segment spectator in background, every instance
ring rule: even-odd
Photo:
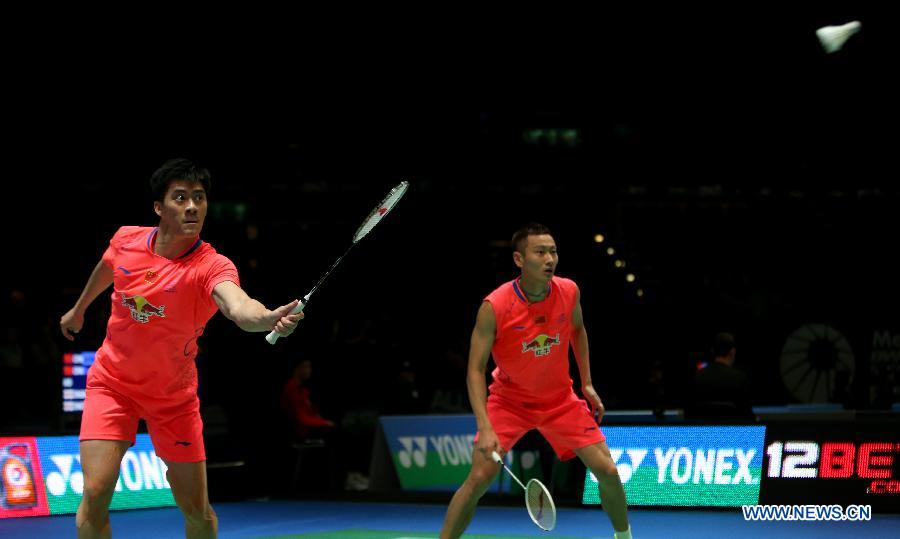
[[[750,402],[750,385],[747,375],[734,367],[736,352],[735,338],[729,333],[722,332],[716,335],[712,349],[713,361],[696,373],[693,382],[692,402],[688,410],[688,419],[695,421],[726,422],[755,422]]]
[[[312,401],[309,383],[313,373],[313,365],[311,359],[303,358],[297,364],[290,379],[283,386],[280,402],[282,408],[288,417],[293,429],[294,442],[311,442],[321,444],[333,449],[328,452],[327,466],[330,485],[337,477],[344,477],[344,489],[360,491],[368,489],[368,479],[362,472],[368,464],[368,457],[365,462],[358,462],[359,447],[371,448],[371,440],[361,443],[354,428],[345,421],[340,428],[332,421],[321,416],[318,408]]]
[[[304,441],[323,429],[329,429],[335,426],[334,422],[323,417],[319,413],[318,408],[312,403],[310,391],[307,384],[313,374],[312,361],[307,358],[303,358],[297,364],[290,378],[284,385],[282,389],[280,403],[283,409],[292,423],[295,441]]]

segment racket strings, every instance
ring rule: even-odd
[[[526,490],[526,501],[528,510],[532,517],[538,525],[545,529],[552,529],[555,525],[556,514],[555,507],[549,494],[540,482],[532,480],[528,484]]]
[[[388,214],[405,193],[409,185],[407,181],[403,181],[391,190],[385,198],[368,216],[356,232],[353,239],[354,243],[361,239],[366,235],[379,223],[382,218]]]
[[[404,195],[410,185],[407,181],[403,181],[392,189],[381,203],[368,216],[356,232],[349,248],[338,258],[327,272],[323,275],[312,289],[294,309],[291,313],[296,313],[302,311],[315,291],[320,287],[325,280],[349,252],[352,247],[375,227],[383,217],[387,215],[390,211]],[[279,338],[279,334],[273,330],[266,337],[267,342],[274,344]]]

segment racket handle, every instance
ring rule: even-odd
[[[497,451],[492,451],[492,457],[494,461],[502,466],[516,482],[525,491],[527,490],[526,486],[512,471],[505,463],[502,457],[498,453]]]
[[[280,336],[277,332],[273,330],[265,338],[269,344],[273,345],[276,343]],[[289,313],[294,314],[298,313],[302,311],[305,305],[308,300],[308,296],[303,300],[299,301],[297,306]]]

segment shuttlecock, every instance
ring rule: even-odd
[[[826,26],[816,30],[816,35],[826,53],[833,53],[841,49],[848,39],[853,35],[860,31],[862,24],[858,21],[853,21],[839,26]]]

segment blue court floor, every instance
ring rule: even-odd
[[[318,502],[314,501],[259,501],[214,504],[220,523],[220,539],[432,539],[437,537],[446,507],[440,505]],[[760,538],[770,539],[872,537],[900,537],[900,515],[874,515],[869,522],[745,522],[740,511],[684,511],[646,510],[635,508],[630,513],[635,539]],[[563,508],[558,512],[557,527],[553,532],[543,532],[533,525],[524,508],[482,506],[478,511],[464,538],[479,539],[508,539],[530,537],[581,539],[610,539],[613,535],[611,526],[600,508]],[[113,536],[118,538],[159,539],[184,537],[182,519],[177,508],[116,511],[111,514]],[[0,520],[0,539],[75,538],[74,515]]]

